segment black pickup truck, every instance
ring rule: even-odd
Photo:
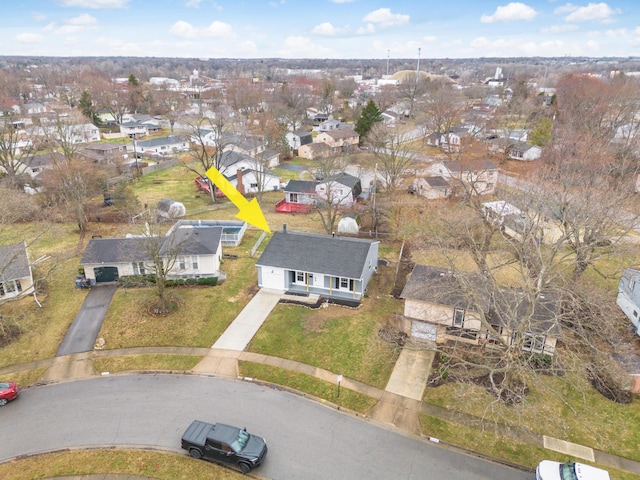
[[[181,447],[189,452],[193,458],[202,459],[237,467],[245,474],[262,463],[267,453],[266,441],[261,437],[250,434],[244,429],[239,428],[219,423],[211,424],[197,420],[194,420],[184,433],[181,440]]]

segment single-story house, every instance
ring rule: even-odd
[[[167,277],[172,278],[204,278],[221,276],[220,267],[222,256],[222,245],[221,240],[223,228],[197,228],[192,225],[184,225],[179,228],[172,229],[161,240],[160,255],[168,259],[176,259]],[[122,238],[91,239],[88,243],[80,262],[84,270],[85,277],[90,281],[97,283],[112,282],[123,276],[153,274],[154,268],[148,236],[138,236],[138,237]]]
[[[452,194],[452,188],[448,181],[441,176],[429,176],[425,177],[419,177],[415,179],[408,193],[415,193],[430,200],[446,198]]]
[[[528,144],[524,142],[515,142],[510,146],[509,151],[509,158],[511,159],[523,161],[532,161],[537,160],[541,158],[542,151],[541,147]]]
[[[276,205],[276,212],[281,213],[307,213],[315,206],[317,199],[317,195],[316,188],[317,182],[297,180],[290,180],[284,188],[285,198],[279,201]]]
[[[9,299],[27,295],[33,293],[35,289],[32,275],[32,271],[25,242],[20,242],[11,244],[0,245],[0,302]]]
[[[320,158],[327,158],[333,154],[333,150],[328,144],[324,143],[310,143],[302,145],[298,148],[298,155],[299,157],[312,160]]]
[[[360,179],[352,175],[343,172],[333,177],[319,181],[316,186],[317,198],[329,201],[333,204],[339,204],[347,207],[351,206],[355,203],[362,192],[362,188]]]
[[[131,138],[139,138],[147,135],[147,129],[144,123],[136,121],[127,121],[129,122],[124,122],[119,125],[120,131],[122,134],[127,136]]]
[[[499,168],[496,164],[488,160],[480,159],[475,159],[471,160],[462,160],[447,161],[436,163],[429,168],[429,172],[433,175],[438,175],[444,177],[451,185],[453,195],[482,195],[495,193],[498,177]]]
[[[309,144],[313,141],[311,132],[306,131],[302,130],[291,132],[285,133],[285,138],[288,144],[290,149],[294,151],[294,152],[300,148],[300,146]]]
[[[111,162],[115,161],[120,162],[128,160],[127,145],[123,144],[119,144],[104,142],[84,146],[81,153],[87,157],[97,162],[107,161]]]
[[[280,186],[280,178],[266,171],[262,171],[262,172],[251,169],[246,169],[244,170],[238,169],[235,175],[227,176],[226,177],[236,188],[241,194],[255,194],[260,191],[264,192],[271,191],[277,191]]]
[[[404,309],[403,330],[414,339],[442,343],[452,340],[477,345],[504,342],[509,345],[515,345],[524,351],[553,355],[559,335],[557,316],[557,302],[552,295],[540,296],[536,301],[531,315],[526,315],[529,305],[518,290],[505,290],[500,292],[500,301],[492,300],[484,287],[486,280],[480,275],[463,275],[438,267],[416,264],[401,294],[405,302]]]
[[[178,152],[184,152],[189,150],[190,146],[189,142],[176,135],[168,135],[170,136],[135,142],[135,149],[137,153],[156,154],[163,155],[172,154]],[[133,147],[131,147],[129,151],[133,151]]]
[[[618,285],[618,293],[616,303],[633,324],[637,334],[640,335],[640,270],[633,268],[626,268],[623,272]]]
[[[376,270],[378,259],[379,241],[337,236],[289,232],[284,227],[282,232],[275,232],[256,264],[258,271],[258,287],[277,290],[295,294],[314,294],[326,298],[341,301],[359,303],[364,295],[369,281]]]

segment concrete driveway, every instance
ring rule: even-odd
[[[93,286],[88,293],[82,306],[60,345],[56,355],[58,357],[67,355],[92,351],[111,300],[117,288],[117,284]]]

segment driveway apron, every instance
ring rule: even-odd
[[[109,284],[92,287],[85,299],[81,308],[60,345],[56,355],[58,357],[66,355],[93,351],[96,340],[111,300],[117,288],[117,284]]]

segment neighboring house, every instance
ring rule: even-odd
[[[119,125],[120,131],[123,135],[127,135],[128,137],[133,139],[143,137],[147,135],[147,129],[144,123],[135,121],[130,121],[128,122],[124,122]]]
[[[333,119],[329,119],[319,124],[319,131],[322,132],[337,130],[337,129],[341,128],[341,123],[339,120]]]
[[[520,241],[526,238],[530,238],[539,243],[554,244],[566,240],[566,236],[561,226],[559,214],[550,209],[539,210],[531,208],[522,208],[520,215],[513,215],[506,217],[502,226],[505,234]]]
[[[350,207],[355,203],[362,192],[361,182],[359,178],[346,173],[342,173],[329,179],[325,179],[317,183],[316,188],[317,198],[329,201],[333,204],[339,204],[345,207]]]
[[[477,159],[478,160],[452,161],[448,161],[435,164],[428,169],[432,174],[444,177],[452,185],[452,195],[482,195],[495,193],[498,177],[498,166],[489,160]]]
[[[295,294],[314,294],[332,300],[359,303],[364,295],[368,284],[377,267],[379,243],[378,241],[328,235],[287,232],[285,227],[282,232],[275,232],[256,264],[258,271],[258,287],[277,290]]]
[[[483,213],[487,221],[495,225],[502,226],[511,219],[518,217],[522,214],[521,210],[508,202],[501,200],[486,202],[482,204]]]
[[[516,142],[511,145],[509,152],[509,158],[511,159],[523,161],[531,161],[540,159],[543,150],[539,147],[522,142]]]
[[[640,270],[632,268],[628,268],[624,270],[618,285],[618,293],[616,303],[633,324],[637,335],[640,335]]]
[[[33,176],[37,176],[44,171],[53,169],[57,164],[63,164],[67,162],[63,154],[56,152],[51,152],[49,153],[44,153],[35,155],[29,158],[28,164],[33,172]]]
[[[27,251],[25,241],[12,244],[0,245],[0,302],[6,300],[34,293],[35,289],[32,274],[32,270]]]
[[[24,114],[30,115],[37,114],[46,113],[47,111],[46,107],[44,104],[37,102],[27,103],[20,107],[20,111]]]
[[[311,144],[313,140],[311,132],[300,130],[298,131],[290,132],[286,133],[285,138],[290,149],[294,151],[294,153],[303,145]]]
[[[429,176],[427,177],[420,177],[415,179],[409,192],[410,193],[415,193],[426,198],[431,200],[447,198],[452,192],[451,186],[447,180],[441,176]]]
[[[121,162],[128,159],[127,149],[127,145],[113,143],[103,142],[85,146],[82,152],[85,156],[97,162]]]
[[[230,150],[223,151],[220,161],[220,172],[226,175],[232,174],[238,171],[238,170],[263,169],[262,162],[248,155]]]
[[[280,164],[280,153],[272,149],[266,148],[263,152],[257,155],[257,159],[261,162],[264,168],[277,168]]]
[[[263,137],[255,136],[249,136],[227,133],[223,133],[223,137],[222,141],[224,146],[224,151],[232,151],[255,158],[260,158],[260,155],[263,154],[266,149],[266,143]]]
[[[315,206],[317,199],[317,195],[316,188],[317,182],[296,180],[290,180],[284,188],[285,198],[276,204],[276,212],[281,213],[308,213]]]
[[[331,131],[321,132],[315,137],[314,142],[319,143],[325,143],[329,145],[334,153],[346,153],[354,151],[357,147],[359,143],[359,136],[352,128],[347,128],[343,129],[339,129]]]
[[[160,255],[166,259],[176,259],[168,275],[169,278],[196,278],[219,277],[224,274],[220,271],[222,255],[222,247],[221,240],[223,228],[196,228],[191,225],[186,225],[171,230],[162,240]],[[93,239],[89,241],[80,261],[87,279],[96,283],[112,282],[123,276],[153,274],[154,266],[145,237],[127,238]]]
[[[499,342],[497,335],[505,342],[512,345],[516,342],[521,345],[522,350],[550,355],[554,354],[559,332],[557,322],[557,303],[554,298],[541,296],[537,301],[527,326],[523,325],[529,305],[517,290],[506,290],[501,293],[502,301],[496,306],[484,289],[485,281],[480,275],[467,277],[462,280],[455,274],[447,269],[416,264],[401,294],[401,298],[405,300],[403,330],[414,339],[442,343],[452,340],[478,345],[495,343]],[[489,329],[483,323],[483,317],[495,333],[489,336]]]
[[[265,171],[260,172],[252,169],[246,169],[244,170],[238,169],[235,175],[227,176],[226,177],[236,188],[242,195],[251,194],[255,194],[260,191],[264,192],[271,191],[277,191],[280,186],[280,178],[272,174]]]
[[[328,144],[324,143],[310,143],[300,146],[298,149],[298,156],[302,158],[312,160],[320,158],[327,158],[333,154],[333,150]]]
[[[91,143],[100,141],[101,137],[99,128],[89,122],[88,124],[67,125],[61,126],[64,130],[62,134],[64,135],[67,141],[73,144]],[[58,131],[54,135],[59,136]]]
[[[165,155],[188,151],[190,147],[190,145],[188,141],[176,135],[168,135],[170,136],[136,142],[135,148],[137,153],[153,154],[160,155]],[[133,151],[133,147],[130,147],[130,151]]]
[[[399,121],[398,119],[399,115],[393,112],[389,111],[386,111],[381,113],[384,125],[388,127],[389,128],[394,128]]]

